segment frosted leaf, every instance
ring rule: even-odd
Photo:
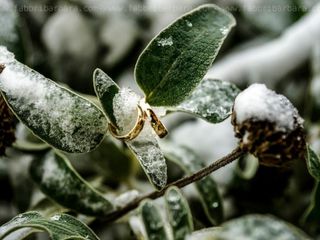
[[[96,69],[94,72],[93,77],[93,83],[95,92],[101,104],[101,105],[109,120],[113,125],[117,126],[116,120],[114,116],[113,109],[113,99],[117,93],[118,93],[119,89],[118,85],[105,73],[100,69]]]
[[[268,89],[264,84],[254,84],[239,94],[235,101],[234,107],[234,111],[236,115],[237,124],[240,124],[247,120],[254,119],[252,120],[267,121],[275,124],[276,130],[286,131],[289,130],[293,130],[295,126],[295,119],[297,119],[299,124],[302,124],[303,121],[299,115],[297,110],[285,96],[277,94],[273,91]]]
[[[145,227],[145,229],[147,233],[148,239],[154,239],[152,240],[161,239],[168,239],[168,236],[166,230],[166,224],[163,220],[163,219],[159,210],[154,204],[154,203],[148,200],[141,204],[141,217]]]
[[[107,121],[103,114],[95,105],[72,92],[62,87],[33,70],[15,60],[5,47],[0,47],[0,63],[5,64],[6,67],[0,75],[0,88],[12,109],[22,122],[36,135],[46,142],[59,149],[68,152],[88,152],[94,149],[102,140],[107,130]]]
[[[173,233],[174,237],[175,240],[184,240],[186,235],[190,234],[193,230],[193,226],[192,217],[189,207],[188,203],[184,197],[181,193],[179,189],[174,187],[175,188],[170,188],[166,193],[165,195],[166,205],[167,214],[170,225],[172,228]]]
[[[61,214],[50,217],[51,216],[44,216],[38,212],[34,211],[30,211],[19,215],[15,217],[11,220],[0,227],[0,239],[13,240],[19,239],[23,239],[29,235],[34,232],[47,232],[50,236],[50,238],[55,240],[66,239],[83,239],[98,240],[98,237],[83,223],[77,219],[69,215],[65,214]]]
[[[129,148],[134,152],[141,164],[145,172],[150,180],[157,188],[161,188],[166,185],[167,177],[167,168],[166,164],[165,159],[160,149],[158,144],[157,137],[149,123],[150,122],[146,122],[143,129],[137,138],[133,140],[125,142]],[[120,90],[118,94],[116,94],[113,100],[113,105],[114,115],[116,119],[120,130],[119,133],[122,134],[126,133],[131,130],[134,126],[137,118],[137,104],[141,99],[139,96],[129,89],[124,88]]]
[[[95,75],[96,80],[96,84],[95,88],[97,95],[99,98],[103,97],[103,95],[107,92],[108,92],[110,87],[114,86],[114,82],[113,81],[109,81],[109,79],[107,79],[106,75],[102,74],[100,69],[96,69],[97,73]]]
[[[286,240],[304,240],[311,239],[298,229],[288,224],[273,217],[260,215],[249,215],[238,219],[232,220],[224,224],[218,228],[210,228],[200,231],[194,233],[190,236],[185,239],[190,240],[197,240],[199,239],[204,240],[221,239],[228,240],[232,240],[236,238],[238,240],[256,239],[263,240],[277,239]]]
[[[31,175],[33,179],[39,186],[42,192],[61,205],[65,207],[90,216],[104,215],[114,209],[113,208],[112,204],[99,193],[93,189],[90,185],[77,174],[66,158],[51,151],[42,158],[37,159],[33,161],[30,170]]]
[[[206,214],[208,218],[214,225],[218,224],[222,221],[223,217],[223,211],[221,199],[218,189],[217,185],[211,175],[200,180],[195,183],[198,193]],[[161,142],[161,147],[164,152],[166,157],[170,160],[174,162],[182,168],[186,173],[190,175],[206,166],[199,156],[190,149],[186,147],[177,145],[172,142],[166,142]]]
[[[176,107],[171,110],[180,111],[189,113],[194,114],[212,123],[220,122],[229,117],[232,111],[234,100],[240,91],[236,86],[230,83],[223,81],[212,79],[204,79],[199,85],[186,100]]]

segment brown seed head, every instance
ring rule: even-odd
[[[263,86],[256,85],[242,92],[235,100],[234,110],[232,114],[232,123],[234,127],[236,137],[240,138],[240,148],[251,153],[257,157],[262,165],[276,167],[288,166],[294,159],[304,159],[306,147],[305,133],[303,126],[303,121],[294,107],[287,98],[272,91]]]

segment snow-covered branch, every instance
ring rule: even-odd
[[[287,30],[281,37],[265,44],[238,52],[232,53],[216,63],[210,71],[208,72],[207,77],[217,78],[236,83],[241,83],[253,80],[256,82],[263,82],[270,86],[274,85],[274,83],[298,67],[310,57],[313,48],[320,40],[320,2],[310,11],[311,12]]]

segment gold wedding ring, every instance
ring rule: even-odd
[[[123,135],[118,135],[118,129],[114,124],[110,123],[108,125],[109,130],[112,136],[120,140],[125,141],[129,141],[135,139],[140,133],[143,129],[146,118],[148,117],[152,127],[158,136],[161,138],[165,137],[168,133],[167,129],[166,128],[162,123],[154,112],[148,104],[144,103],[142,108],[141,104],[137,104],[137,108],[138,114],[137,120],[134,126],[127,134]]]
[[[110,131],[112,136],[120,140],[127,141],[133,140],[134,139],[139,135],[142,130],[144,126],[145,120],[145,114],[140,105],[137,105],[138,115],[135,125],[130,132],[124,135],[118,135],[117,131],[117,127],[115,126],[111,123],[108,124],[109,131]]]
[[[166,128],[162,123],[154,112],[151,108],[148,108],[147,110],[147,114],[150,119],[150,122],[152,127],[156,133],[160,138],[164,138],[168,133],[167,129]]]

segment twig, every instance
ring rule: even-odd
[[[237,159],[245,153],[238,147],[228,155],[216,161],[210,165],[189,176],[183,178],[169,184],[161,190],[152,192],[142,196],[129,203],[122,208],[110,213],[104,217],[104,220],[108,221],[108,222],[116,220],[138,207],[141,202],[146,199],[156,199],[164,195],[167,189],[173,186],[180,188],[182,188],[207,176],[213,172],[230,163]]]
[[[0,65],[0,75],[2,73],[5,68],[5,65],[1,64]]]

